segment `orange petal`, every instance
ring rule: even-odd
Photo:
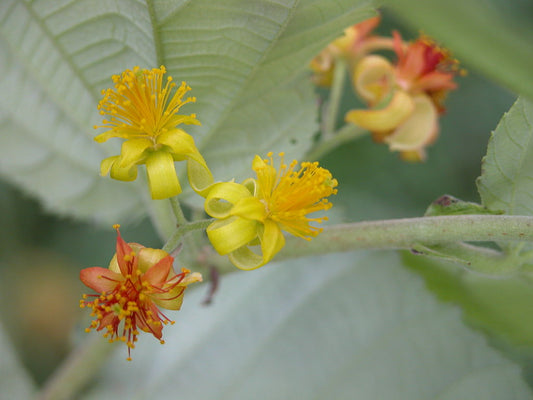
[[[99,293],[107,293],[113,291],[118,284],[123,281],[123,277],[119,274],[109,270],[109,269],[98,267],[89,267],[91,268],[86,268],[80,271],[80,281],[88,287]]]
[[[162,288],[164,284],[168,278],[173,262],[173,258],[171,256],[167,256],[148,269],[148,271],[144,274],[143,279],[151,285],[158,288]]]

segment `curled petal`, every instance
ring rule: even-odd
[[[156,151],[149,155],[146,160],[146,166],[149,185],[152,199],[164,199],[178,195],[181,191],[181,187],[178,180],[175,169],[173,156],[165,151]]]
[[[413,111],[415,106],[411,97],[405,92],[397,90],[390,102],[385,108],[376,110],[353,110],[348,112],[345,118],[347,122],[353,123],[371,131],[375,131],[382,132],[394,129],[406,120]]]
[[[192,189],[202,196],[205,197],[214,181],[213,177],[204,159],[197,149],[193,137],[180,129],[174,129],[163,133],[156,139],[158,143],[169,147],[173,156],[176,161],[188,160],[187,166],[189,183],[191,184]]]
[[[257,237],[257,232],[259,223],[255,221],[237,217],[231,217],[222,220],[218,220],[209,225],[206,232],[213,246],[219,254],[224,255],[234,251],[239,248],[246,245]]]
[[[251,197],[252,195],[248,188],[244,185],[233,182],[224,182],[213,185],[206,198],[205,203],[205,210],[207,214],[215,218],[225,218],[229,216],[234,205],[240,200],[246,198]]]
[[[121,156],[113,156],[103,160],[100,167],[101,175],[104,176],[109,173],[112,178],[117,180],[126,181],[132,181],[136,179],[137,175],[137,168],[135,164],[130,167],[122,168],[120,165]]]
[[[124,278],[123,278],[121,274],[111,271],[109,269],[98,267],[89,267],[91,268],[86,268],[80,271],[80,279],[83,284],[99,293],[105,293],[113,291],[119,282],[122,282]]]
[[[152,147],[153,143],[151,140],[142,138],[140,139],[132,139],[125,141],[122,145],[121,152],[121,156],[119,164],[119,168],[130,168],[134,165],[142,162],[144,158],[143,154],[148,148]]]
[[[261,267],[267,263],[262,255],[259,255],[254,252],[247,246],[244,246],[230,253],[228,258],[234,265],[240,269],[245,270],[252,270]]]
[[[420,95],[413,98],[415,106],[414,110],[410,117],[395,130],[391,135],[387,136],[384,140],[389,146],[392,151],[412,151],[422,148],[431,142],[434,138],[438,129],[438,113],[433,103],[429,97],[425,95]]]
[[[264,204],[256,197],[247,197],[239,200],[231,210],[231,215],[238,216],[248,219],[260,221],[264,221],[267,215]]]
[[[369,55],[362,59],[357,65],[354,71],[353,80],[356,92],[366,101],[371,105],[378,104],[391,90],[394,84],[394,68],[388,60],[381,56],[375,55]]]

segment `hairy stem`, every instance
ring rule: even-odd
[[[525,216],[481,215],[459,215],[387,220],[342,224],[325,228],[323,232],[311,241],[306,241],[296,237],[287,238],[286,245],[275,260],[361,249],[411,249],[417,242],[427,245],[465,241],[469,242],[488,241],[504,242],[509,241],[533,241],[533,217]]]
[[[189,233],[195,231],[201,230],[205,230],[212,221],[213,223],[213,219],[205,219],[184,224],[179,227],[171,236],[167,242],[163,247],[163,250],[169,253],[176,249],[179,244],[184,236]]]

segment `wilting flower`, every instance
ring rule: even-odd
[[[448,51],[438,46],[424,35],[413,43],[405,44],[398,33],[394,31],[394,50],[399,61],[393,66],[385,57],[370,54],[360,61],[353,72],[353,81],[356,92],[367,102],[371,109],[367,110],[352,110],[346,114],[346,120],[371,131],[376,141],[387,143],[392,151],[400,151],[403,158],[410,161],[419,161],[425,159],[425,147],[433,142],[437,137],[439,128],[438,117],[444,110],[442,103],[449,90],[455,89],[457,85],[453,80],[458,71],[458,62],[450,56]]]
[[[218,183],[214,185],[206,198],[205,209],[209,215],[217,219],[207,229],[207,234],[216,251],[223,255],[228,254],[231,262],[239,268],[248,270],[257,268],[269,262],[284,245],[285,241],[282,230],[302,238],[309,240],[323,230],[309,224],[313,222],[320,223],[328,217],[308,217],[308,214],[328,209],[333,205],[325,198],[336,193],[337,182],[328,170],[318,166],[317,162],[302,162],[299,170],[296,161],[287,166],[283,161],[283,153],[279,154],[281,158],[279,170],[275,168],[271,152],[266,160],[256,155],[251,166],[257,175],[257,179],[247,179],[241,184],[230,182]],[[258,253],[253,250],[257,245]]]
[[[370,34],[380,23],[380,16],[375,16],[345,29],[343,35],[332,42],[325,48],[311,61],[310,66],[313,72],[312,78],[315,84],[326,87],[331,85],[333,77],[333,72],[336,60],[342,58],[349,64],[353,64],[362,57],[369,51],[377,47],[380,48],[384,46],[390,48],[392,45],[391,40]]]
[[[101,164],[101,174],[106,176],[109,172],[112,178],[124,181],[131,181],[137,179],[137,165],[145,164],[151,193],[153,199],[162,199],[177,195],[182,191],[176,174],[174,162],[187,160],[189,182],[194,190],[201,194],[205,193],[206,188],[213,182],[212,176],[202,156],[197,149],[193,138],[177,126],[182,123],[200,125],[195,114],[187,115],[177,115],[180,108],[187,103],[196,101],[194,97],[182,98],[191,88],[184,82],[171,94],[176,85],[169,76],[163,83],[163,76],[166,72],[165,66],[149,70],[135,67],[112,77],[115,88],[102,91],[103,97],[98,106],[100,114],[109,116],[109,120],[103,120],[103,126],[111,129],[95,137],[96,142],[104,142],[113,137],[127,139],[122,145],[121,154],[104,159]]]
[[[191,273],[185,268],[177,275],[173,268],[173,258],[163,250],[148,248],[136,243],[126,243],[122,238],[116,224],[117,233],[116,254],[112,259],[108,268],[94,267],[83,269],[80,273],[80,279],[85,285],[99,293],[94,295],[84,295],[79,306],[92,308],[91,316],[97,317],[86,331],[93,329],[99,331],[105,329],[104,337],[108,338],[110,342],[123,341],[128,345],[128,356],[135,345],[139,331],[150,333],[163,344],[162,335],[163,324],[174,323],[158,309],[180,310],[185,290],[188,285],[202,280],[200,273]]]

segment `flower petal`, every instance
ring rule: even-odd
[[[120,168],[131,168],[134,164],[138,164],[142,162],[144,158],[143,155],[144,151],[152,146],[153,142],[148,139],[143,138],[139,139],[131,139],[126,141],[122,144],[121,153],[121,158],[119,164]]]
[[[411,97],[406,93],[400,90],[397,90],[386,108],[374,110],[355,110],[349,111],[346,115],[345,120],[360,126],[371,131],[387,131],[395,129],[399,125],[407,119],[414,109],[414,103]]]
[[[354,71],[353,78],[354,86],[357,93],[372,106],[378,104],[391,91],[394,84],[394,68],[390,62],[382,56],[374,55],[370,55],[363,58],[357,65]]]
[[[221,219],[230,216],[231,209],[239,200],[253,196],[252,195],[248,188],[244,185],[233,182],[225,182],[221,183],[218,183],[212,186],[206,198],[204,206],[206,213],[212,217]]]
[[[143,247],[137,253],[138,263],[137,267],[142,273],[146,273],[150,268],[161,261],[167,257],[171,258],[170,263],[172,266],[173,260],[165,250],[160,249],[156,249]]]
[[[270,220],[266,220],[264,224],[264,231],[260,236],[262,253],[263,253],[264,262],[267,263],[282,249],[285,244],[285,239],[279,226],[276,222]]]
[[[187,166],[189,182],[193,190],[204,197],[208,194],[210,188],[214,181],[213,177],[204,159],[197,149],[193,137],[180,129],[174,129],[163,133],[156,139],[158,143],[169,147],[173,156],[175,161],[188,160]]]
[[[235,265],[238,268],[244,270],[251,270],[256,269],[266,264],[269,261],[265,261],[264,257],[255,253],[247,246],[244,246],[230,253],[229,253],[228,257],[231,263]]]
[[[130,167],[124,168],[120,167],[120,160],[121,156],[113,156],[103,160],[101,163],[100,172],[102,176],[110,174],[111,178],[118,180],[125,181],[132,181],[136,179],[137,175],[137,168],[134,164]]]
[[[266,211],[265,206],[258,198],[254,197],[248,197],[239,200],[231,210],[230,214],[236,216],[244,218],[258,221],[263,222],[267,215]]]
[[[124,278],[119,274],[108,269],[99,267],[89,267],[91,268],[86,268],[80,271],[80,279],[83,284],[99,293],[107,293],[113,291],[118,284],[123,281]]]
[[[178,195],[181,191],[181,187],[178,180],[175,169],[173,156],[166,151],[157,151],[149,154],[146,160],[146,166],[149,185],[152,199],[164,199]]]
[[[128,275],[132,274],[133,268],[134,254],[133,250],[122,238],[118,229],[117,230],[116,255],[117,262],[121,273],[124,277]]]
[[[214,221],[206,230],[209,239],[213,246],[219,254],[224,255],[229,253],[247,244],[257,236],[257,230],[259,226],[259,223],[255,221],[237,217],[231,217],[226,219]]]
[[[395,130],[391,135],[387,136],[384,140],[389,146],[392,151],[407,151],[418,150],[431,142],[434,138],[438,129],[438,113],[430,98],[425,95],[420,95],[413,98],[415,106],[414,110],[410,117]]]
[[[152,286],[158,288],[162,288],[167,280],[169,276],[172,266],[174,260],[171,256],[167,255],[167,256],[151,266],[142,277],[143,281],[147,282]]]

